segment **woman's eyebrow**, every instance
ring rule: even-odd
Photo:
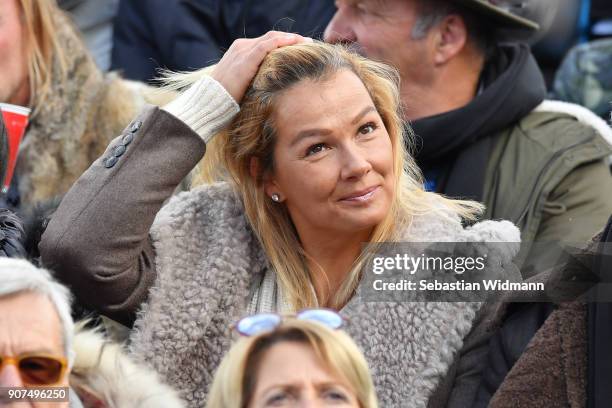
[[[294,146],[302,140],[306,138],[312,137],[320,135],[327,135],[332,133],[333,132],[329,129],[319,128],[316,128],[312,129],[308,129],[300,131],[296,136],[290,143],[290,147]]]
[[[333,380],[328,380],[324,381],[317,382],[313,385],[317,388],[320,389],[339,388],[347,392],[349,391],[349,388],[341,382]]]
[[[293,383],[280,383],[276,384],[273,384],[267,387],[262,390],[261,394],[263,398],[267,398],[271,392],[275,392],[281,390],[295,396],[299,394],[300,386]]]
[[[301,131],[297,133],[296,137],[292,140],[289,146],[291,147],[297,144],[302,140],[306,138],[311,137],[331,134],[333,132],[329,129],[321,128],[315,128],[311,129],[306,129]],[[367,114],[377,109],[371,105],[366,107],[355,116],[351,122],[353,125],[357,123]]]
[[[357,123],[367,114],[373,111],[376,111],[376,108],[373,106],[371,105],[365,108],[358,114],[355,117],[352,121],[351,124],[353,124],[353,125]]]

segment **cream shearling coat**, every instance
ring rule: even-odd
[[[246,219],[241,201],[227,183],[204,186],[178,195],[162,206],[176,186],[204,155],[206,141],[233,116],[236,107],[221,86],[213,81],[204,80],[181,96],[196,103],[188,109],[176,110],[176,116],[186,112],[184,122],[168,111],[152,108],[143,111],[124,132],[133,134],[133,139],[119,159],[107,162],[124,138],[118,137],[73,186],[52,218],[40,245],[43,262],[74,289],[77,299],[129,325],[135,311],[139,310],[130,341],[131,354],[138,360],[153,367],[167,382],[178,390],[191,407],[203,407],[216,369],[233,340],[231,325],[246,313],[247,307],[268,266],[265,256]],[[364,302],[357,293],[340,312],[350,320],[347,330],[361,347],[370,366],[381,405],[385,407],[426,407],[439,389],[446,389],[447,377],[455,385],[453,366],[459,361],[464,340],[478,317],[482,303]],[[477,251],[487,255],[487,278],[520,280],[520,273],[511,261],[519,248],[519,230],[509,222],[485,221],[465,229],[456,214],[439,206],[429,213],[414,217],[402,241],[482,242]],[[510,242],[503,249],[489,242]]]
[[[149,300],[139,314],[131,340],[131,353],[139,359],[151,365],[182,392],[191,407],[203,407],[216,368],[232,343],[231,325],[244,315],[251,293],[251,288],[259,282],[266,267],[265,255],[249,227],[240,202],[228,184],[222,183],[175,196],[159,213],[151,230],[156,256],[157,281],[149,293]],[[340,311],[350,322],[347,329],[364,353],[371,369],[381,407],[426,407],[430,397],[455,360],[482,303],[437,303],[429,302],[379,303],[363,302],[356,296]],[[511,262],[519,247],[519,230],[508,222],[485,221],[464,229],[457,217],[447,213],[433,213],[415,218],[406,240],[464,242],[483,242],[482,251],[487,254],[487,277],[520,280],[520,274]],[[505,246],[505,251],[487,242],[515,242]]]

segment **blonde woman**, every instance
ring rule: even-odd
[[[342,326],[343,320],[336,312],[323,309],[307,309],[292,317],[282,317],[277,314],[261,314],[247,317],[237,322],[236,329],[243,337],[236,342],[225,357],[215,375],[207,404],[207,408],[235,408],[296,407],[300,406],[327,407],[377,408],[376,395],[367,363],[360,350],[348,335],[338,329]]]
[[[350,333],[365,352],[383,406],[424,406],[436,390],[458,356],[480,305],[460,303],[368,303],[355,296],[362,282],[362,244],[386,241],[517,241],[520,232],[510,223],[486,221],[464,230],[460,219],[474,219],[481,206],[473,203],[452,201],[424,191],[415,164],[405,151],[398,111],[397,73],[387,66],[367,60],[338,46],[309,42],[298,36],[271,32],[259,38],[237,40],[209,76],[198,73],[179,78],[179,84],[192,83],[180,97],[162,109],[150,108],[140,115],[74,185],[51,221],[40,245],[44,263],[60,272],[82,302],[133,328],[131,352],[157,369],[171,384],[179,388],[192,407],[203,405],[215,369],[232,342],[228,326],[241,315],[268,312],[293,312],[308,307],[332,307],[351,319]],[[203,186],[176,197],[159,210],[183,177],[200,161],[209,143],[211,164],[228,181]],[[505,278],[518,276],[516,269],[506,269],[518,247],[514,245],[508,252],[491,252],[487,265]]]

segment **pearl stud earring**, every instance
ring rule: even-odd
[[[271,195],[271,199],[275,202],[279,202],[280,200],[280,196],[276,193],[275,193]]]

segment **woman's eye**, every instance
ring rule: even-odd
[[[311,155],[316,154],[325,150],[326,150],[326,145],[323,143],[318,143],[320,144],[316,144],[309,147],[306,152],[306,156],[310,156]]]
[[[332,401],[339,401],[346,402],[348,401],[348,397],[346,393],[340,390],[334,389],[329,390],[325,391],[324,395],[323,395],[325,399]]]
[[[279,393],[271,395],[266,401],[266,406],[276,407],[277,406],[282,406],[282,405],[290,400],[290,395],[287,393],[282,392],[284,393]]]
[[[359,133],[364,135],[367,134],[371,133],[375,130],[377,129],[377,125],[375,123],[371,122],[368,123],[364,125],[359,128]]]

